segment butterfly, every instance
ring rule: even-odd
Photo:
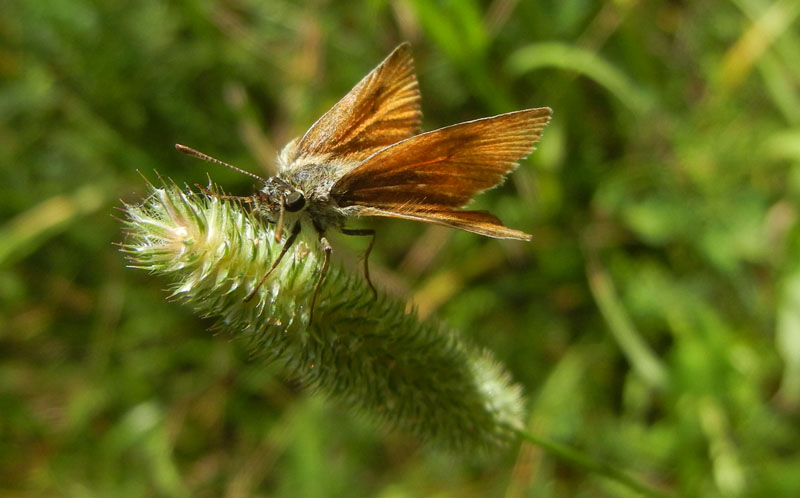
[[[249,202],[258,214],[276,226],[275,239],[280,243],[285,225],[289,226],[288,235],[277,258],[245,300],[250,300],[295,242],[304,225],[313,227],[325,256],[311,301],[309,319],[311,324],[318,294],[328,270],[332,248],[326,234],[333,228],[347,235],[371,237],[364,258],[365,278],[376,296],[369,274],[368,258],[375,241],[375,230],[345,228],[347,220],[354,217],[371,216],[397,218],[441,225],[495,238],[529,240],[531,235],[504,226],[497,217],[487,212],[462,209],[474,196],[501,183],[520,161],[533,151],[552,112],[548,107],[533,108],[465,122],[420,134],[421,119],[420,96],[410,46],[406,41],[396,48],[301,136],[288,143],[278,156],[278,174],[265,179],[185,146],[176,144],[178,151],[228,167],[258,179],[264,186],[251,197],[220,195],[200,187],[206,194]]]

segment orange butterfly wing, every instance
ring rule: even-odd
[[[335,161],[341,164],[357,164],[381,149],[418,133],[421,122],[420,97],[410,46],[407,42],[400,45],[326,113],[298,140],[291,142],[284,153],[284,162],[289,169]]]
[[[531,235],[521,231],[505,227],[497,217],[485,211],[464,211],[458,210],[424,211],[409,210],[405,211],[391,211],[369,207],[365,207],[358,212],[363,216],[379,216],[397,218],[440,225],[458,229],[494,238],[506,239],[531,240]]]
[[[340,207],[363,206],[360,214],[410,219],[444,225],[493,237],[529,239],[527,234],[504,227],[499,219],[487,213],[472,211],[459,211],[473,196],[502,182],[506,174],[516,167],[519,160],[531,153],[551,115],[550,108],[535,108],[462,123],[412,137],[378,151],[337,181],[331,189],[331,196]]]

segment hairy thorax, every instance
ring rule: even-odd
[[[331,188],[338,178],[338,168],[327,164],[319,165],[313,164],[304,166],[285,172],[280,175],[288,183],[305,195],[307,202],[305,211],[318,230],[324,232],[330,227],[340,228],[344,224],[345,214],[330,196]]]

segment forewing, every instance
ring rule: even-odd
[[[378,208],[364,207],[359,210],[359,215],[366,216],[380,216],[405,219],[441,225],[495,238],[508,239],[531,240],[531,235],[520,231],[505,227],[499,219],[490,213],[482,211],[451,211],[447,210],[437,211],[412,210],[400,211],[390,211]]]
[[[465,205],[475,195],[502,182],[506,173],[515,168],[519,160],[531,153],[551,115],[551,110],[547,107],[519,111],[462,123],[412,137],[377,152],[337,181],[332,188],[331,195],[340,207],[366,206],[395,213],[432,212],[450,212]]]
[[[420,96],[409,43],[402,43],[386,59],[368,74],[346,95],[326,113],[297,141],[288,147],[283,162],[288,170],[311,164],[337,163],[356,165],[379,150],[418,133],[421,121]]]

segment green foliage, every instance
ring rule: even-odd
[[[731,2],[443,1],[300,2],[272,1],[200,2],[52,0],[0,2],[0,408],[0,481],[9,494],[105,496],[625,496],[619,485],[525,445],[479,463],[419,448],[415,439],[377,429],[337,403],[323,403],[273,365],[251,357],[245,343],[203,333],[213,322],[164,300],[164,280],[129,270],[111,241],[121,241],[119,222],[110,217],[120,197],[133,204],[145,194],[138,170],[159,172],[188,184],[204,183],[207,170],[226,191],[249,194],[250,178],[176,155],[172,143],[185,143],[261,175],[274,166],[275,150],[305,129],[402,39],[413,42],[428,129],[514,109],[547,105],[555,110],[539,148],[501,187],[479,197],[474,208],[493,210],[509,225],[534,234],[532,243],[502,242],[395,220],[359,220],[379,233],[372,261],[377,287],[450,325],[503,362],[530,399],[525,427],[680,496],[794,496],[799,494],[800,349],[798,343],[800,148],[800,42],[797,1],[735,0]],[[342,238],[333,241],[340,264],[356,275],[364,243]]]

